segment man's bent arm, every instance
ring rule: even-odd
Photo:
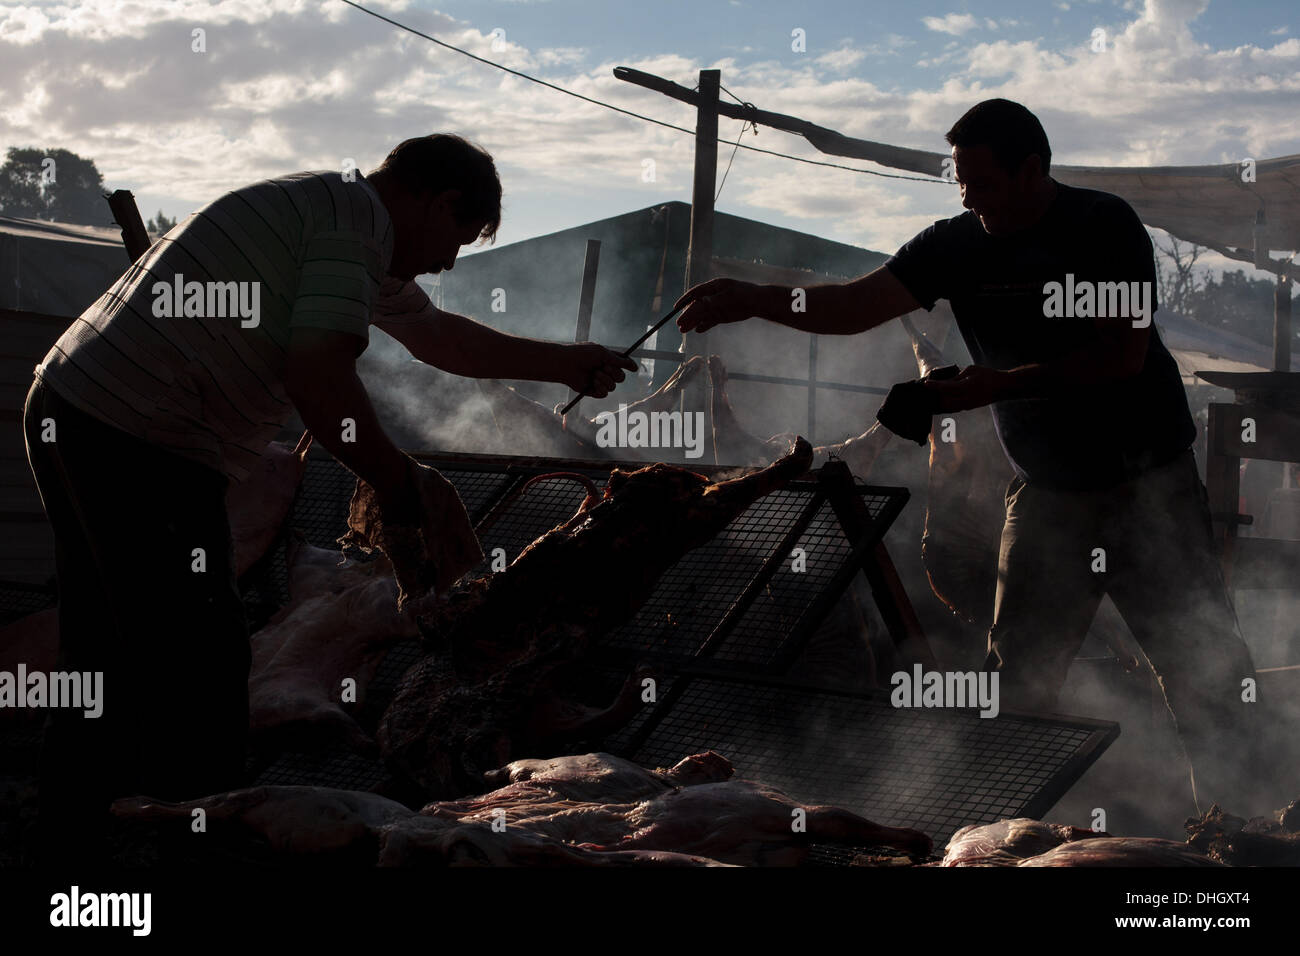
[[[384,432],[355,368],[358,337],[346,333],[317,328],[299,327],[291,330],[286,369],[286,391],[312,435],[343,465],[374,488],[382,498],[399,499],[410,488],[407,459]],[[355,441],[342,441],[343,421],[346,417],[355,421]]]
[[[1129,378],[1139,373],[1143,367],[1149,343],[1150,327],[1132,328],[1126,320],[1119,323],[1097,321],[1096,325],[1102,338],[1096,344],[1067,354],[1053,361],[1022,366],[1006,372],[1006,385],[999,399],[1046,397],[1068,388],[1093,386],[1106,381]]]

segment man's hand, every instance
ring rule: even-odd
[[[594,398],[601,398],[613,391],[617,384],[626,378],[624,370],[635,372],[639,367],[634,360],[594,343],[585,342],[563,346],[555,375],[551,380],[567,385],[575,391]]]
[[[961,370],[955,377],[944,380],[925,379],[922,384],[937,400],[936,413],[952,413],[982,407],[1010,397],[1012,384],[1007,372],[986,367],[971,365]]]
[[[685,293],[676,303],[675,307],[687,303],[685,310],[676,319],[677,328],[683,333],[693,330],[704,332],[717,325],[742,321],[763,314],[761,287],[754,284],[728,278],[718,278],[696,285]]]

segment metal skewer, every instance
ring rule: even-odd
[[[624,357],[631,357],[631,353],[645,343],[654,333],[678,314],[688,303],[684,303],[677,306],[650,328],[630,347],[620,354]],[[584,395],[586,391],[580,392],[563,407],[560,413],[561,417],[565,416]]]

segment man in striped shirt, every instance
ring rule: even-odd
[[[459,247],[494,237],[500,221],[501,185],[490,155],[459,137],[441,134],[404,141],[372,173],[304,172],[243,187],[214,200],[160,240],[64,333],[39,366],[24,412],[28,454],[55,535],[60,604],[60,670],[104,672],[104,716],[89,721],[78,711],[54,711],[47,729],[41,771],[42,827],[68,847],[73,825],[88,818],[98,825],[112,796],[137,793],[178,800],[239,786],[243,773],[250,649],[224,501],[228,481],[242,481],[295,408],[318,442],[376,491],[388,521],[414,522],[417,503],[405,457],[385,434],[354,367],[373,323],[399,340],[414,357],[460,375],[559,382],[597,397],[607,394],[636,364],[599,345],[550,343],[513,336],[434,308],[413,278],[453,267]],[[56,441],[42,441],[43,422],[56,424]],[[195,548],[206,553],[206,571],[195,573]]]

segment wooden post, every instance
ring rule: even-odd
[[[807,412],[807,431],[805,437],[811,444],[816,445],[815,433],[816,425],[816,394],[818,337],[814,334],[809,334],[809,358]]]
[[[689,241],[685,284],[688,289],[710,278],[712,269],[714,210],[717,169],[718,108],[720,86],[720,70],[700,70],[699,75],[699,91],[694,161],[694,172]],[[705,417],[706,434],[712,434],[711,410],[706,391],[706,377],[701,376],[683,390],[681,411],[684,415],[700,409]],[[691,333],[683,343],[684,361],[697,354],[707,355],[707,337],[699,333]]]
[[[122,238],[128,254],[132,262],[137,261],[152,245],[134,200],[133,194],[127,190],[120,189],[105,197],[113,214],[115,223],[121,227]]]
[[[585,342],[590,340],[591,318],[593,308],[595,287],[600,254],[601,242],[595,239],[587,239],[586,244],[579,303],[575,328],[574,342]],[[577,394],[571,390],[570,399]]]
[[[1292,328],[1291,315],[1291,280],[1287,274],[1278,271],[1274,292],[1274,370],[1282,372],[1290,371]]]

